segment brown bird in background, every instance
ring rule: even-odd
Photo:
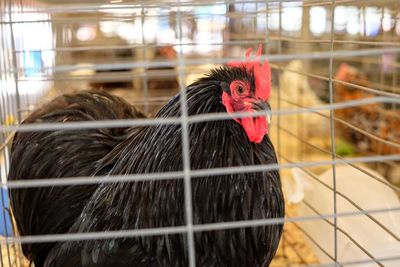
[[[349,108],[341,109],[335,111],[335,116],[339,119],[376,136],[388,141],[400,143],[400,113],[396,110],[392,110],[386,109],[382,103],[372,103]],[[356,86],[344,84],[339,82],[335,82],[335,102],[358,100],[375,97],[377,96],[372,92],[367,91],[357,87],[358,86],[371,87],[370,83],[365,75],[356,68],[344,63],[340,65],[334,79],[345,82]],[[386,144],[356,130],[341,122],[337,122],[336,125],[346,139],[355,144],[362,151],[377,154],[389,154],[400,153],[400,148],[389,144]]]

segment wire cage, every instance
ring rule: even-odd
[[[328,0],[170,1],[98,0],[94,1],[30,0],[1,0],[0,5],[0,69],[1,73],[0,154],[2,192],[1,199],[1,266],[29,266],[29,261],[22,255],[21,244],[32,243],[130,237],[143,235],[180,233],[190,235],[194,232],[257,226],[285,222],[283,236],[271,266],[400,266],[400,74],[400,6],[398,0]],[[260,42],[263,46],[262,58],[267,58],[272,69],[273,87],[270,100],[273,117],[269,133],[276,150],[279,164],[262,166],[237,166],[216,170],[214,175],[269,170],[279,170],[285,196],[286,214],[284,218],[196,225],[192,222],[191,180],[202,175],[212,175],[213,170],[191,170],[188,162],[188,132],[182,131],[184,170],[177,174],[112,176],[99,178],[77,177],[37,179],[26,177],[11,181],[7,180],[13,136],[16,131],[44,131],[107,127],[128,127],[167,123],[180,123],[182,128],[207,118],[187,116],[187,110],[174,122],[152,119],[157,111],[172,97],[179,93],[183,96],[188,85],[214,68],[242,58],[247,48],[256,48]],[[135,229],[89,233],[68,233],[25,236],[18,234],[10,209],[7,192],[14,188],[42,187],[125,182],[137,179],[171,179],[182,178],[185,182],[185,209],[187,216],[186,226],[155,229]],[[148,119],[89,122],[20,124],[31,112],[57,96],[92,88],[101,89],[123,98],[147,115]],[[193,240],[188,238],[189,266],[196,266]],[[224,119],[215,115],[211,120]]]

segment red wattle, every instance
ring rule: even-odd
[[[267,122],[265,117],[257,117],[255,118],[251,117],[246,117],[241,119],[241,123],[248,137],[251,142],[260,143],[268,132],[268,127]]]

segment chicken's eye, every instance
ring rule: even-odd
[[[235,90],[238,95],[242,95],[245,91],[243,87],[244,86],[238,85],[236,85],[235,88]]]
[[[238,80],[234,81],[230,84],[230,90],[233,95],[240,96],[244,96],[248,94],[249,94],[249,89],[248,85],[245,82]]]

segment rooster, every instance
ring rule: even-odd
[[[152,228],[185,225],[183,179],[172,179],[123,183],[102,184],[96,190],[69,232],[89,232]],[[284,217],[284,202],[279,173],[275,170],[265,170],[260,172],[238,173],[192,178],[193,224],[202,224]],[[266,164],[275,164],[277,160],[273,146],[268,136],[269,126],[267,116],[247,117],[219,121],[206,121],[189,124],[190,168],[194,170]],[[45,266],[188,266],[187,240],[185,234],[169,234],[165,235],[114,239],[60,242],[52,248],[46,259]],[[270,70],[268,62],[249,61],[251,49],[247,53],[248,60],[244,62],[232,62],[227,66],[212,70],[208,75],[189,85],[186,92],[188,116],[208,113],[220,113],[251,112],[269,109],[268,101],[271,89]],[[96,174],[106,172],[111,168],[110,175],[123,174],[158,173],[183,170],[181,125],[157,125],[139,128],[138,132],[119,144],[102,160]],[[252,227],[198,232],[194,232],[196,266],[268,266],[275,253],[282,233],[282,223]],[[176,95],[157,114],[157,118],[180,117],[180,96]],[[262,47],[256,53],[260,56]]]
[[[101,159],[119,143],[127,133],[135,129],[123,128],[110,129],[66,130],[30,132],[20,132],[15,135],[12,146],[11,155],[11,161],[8,179],[11,180],[91,176],[96,169],[96,162]],[[53,234],[66,232],[82,211],[86,200],[93,194],[98,185],[89,185],[85,186],[74,186],[10,189],[11,205],[19,233],[23,236],[28,235]],[[23,123],[58,122],[85,121],[140,118],[144,117],[141,113],[121,99],[100,91],[87,91],[79,93],[60,96],[31,114]],[[51,247],[51,243],[22,244],[24,255],[38,267],[43,265],[44,259]]]

